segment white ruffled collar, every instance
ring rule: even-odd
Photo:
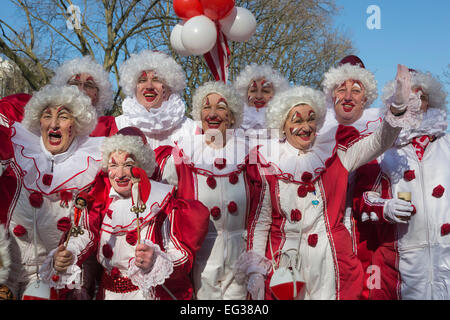
[[[143,106],[133,97],[127,97],[122,104],[122,121],[128,125],[126,126],[134,126],[139,128],[146,134],[158,134],[168,132],[178,127],[185,118],[185,112],[186,108],[184,103],[178,94],[172,94],[167,101],[163,102],[160,108],[155,109],[155,108],[148,110]]]
[[[113,200],[109,208],[112,212],[111,217],[104,216],[109,220],[104,220],[102,226],[102,230],[114,234],[124,235],[126,232],[135,230],[137,226],[137,217],[135,213],[130,211],[132,204],[131,196],[126,198],[119,194],[111,187],[109,195]],[[140,220],[140,226],[143,227],[157,215],[171,197],[174,190],[174,186],[151,181],[151,190],[150,195],[146,203],[146,208],[143,212],[139,214]]]
[[[186,136],[180,139],[176,143],[176,148],[173,150],[179,154],[181,150],[182,158],[185,164],[188,164],[198,169],[206,171],[205,173],[212,174],[218,176],[230,174],[231,172],[240,171],[245,161],[245,159],[248,153],[248,143],[244,138],[236,136],[231,132],[228,132],[227,137],[227,142],[223,148],[218,149],[210,147],[204,140],[206,135],[198,135]],[[222,159],[225,159],[225,165],[223,168],[220,164]],[[219,166],[215,164],[219,162]]]
[[[56,155],[52,155],[44,146],[41,137],[29,131],[23,127],[21,123],[15,123],[13,126],[14,133],[11,139],[13,143],[16,163],[22,170],[24,175],[23,182],[26,188],[30,190],[43,193],[47,195],[57,192],[71,190],[81,190],[91,183],[100,169],[102,157],[100,147],[105,137],[76,137],[66,152]],[[51,183],[47,186],[43,180],[45,175],[51,175]]]
[[[368,108],[363,111],[362,117],[349,126],[351,126],[358,130],[361,134],[365,134],[370,133],[375,131],[377,127],[381,124],[382,119],[384,110],[381,108]],[[325,121],[323,126],[317,135],[328,134],[327,130],[328,131],[332,130],[336,131],[339,125],[338,121],[336,120],[335,113],[334,109],[329,108],[327,111]]]
[[[429,108],[423,116],[423,118],[418,128],[412,129],[403,129],[400,133],[394,145],[401,146],[410,143],[413,138],[420,136],[428,135],[432,135],[438,137],[445,135],[448,125],[446,113],[445,111],[440,109],[434,108]]]
[[[278,175],[280,178],[294,182],[303,182],[302,176],[305,172],[310,173],[313,180],[317,179],[325,169],[325,161],[332,156],[336,142],[334,136],[330,134],[317,137],[315,142],[312,148],[306,151],[301,151],[292,146],[286,141],[281,142],[276,139],[267,140],[266,143],[259,148],[259,155],[262,156],[261,161],[265,164],[271,164],[272,170],[271,174]]]
[[[241,127],[241,128],[245,130],[250,129],[262,129],[266,128],[266,108],[257,109],[256,107],[251,107],[246,104],[244,104],[244,110],[243,121]]]

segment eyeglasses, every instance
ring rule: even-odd
[[[82,82],[75,80],[71,80],[67,83],[70,85],[73,85],[79,87],[79,88],[83,88],[88,91],[99,90],[99,89],[94,83],[90,82]]]

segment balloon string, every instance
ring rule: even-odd
[[[221,72],[222,80],[225,84],[227,81],[225,74],[225,70],[224,51],[222,45],[222,37],[221,39],[222,34],[221,30],[220,25],[217,21],[216,23],[217,37],[217,50],[219,61]]]

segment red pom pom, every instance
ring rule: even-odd
[[[237,204],[233,201],[231,201],[228,205],[228,211],[231,213],[233,213],[237,211]]]
[[[214,160],[214,166],[220,170],[221,170],[226,167],[226,159],[224,158],[218,158]]]
[[[300,185],[297,192],[298,196],[302,198],[306,197],[306,196],[308,192],[306,186],[302,185]]]
[[[104,244],[102,248],[102,252],[105,258],[110,259],[113,255],[113,251],[110,245],[108,244]]]
[[[120,271],[117,267],[113,267],[111,270],[111,277],[115,279],[119,278],[121,276],[121,272]]]
[[[306,186],[307,192],[314,192],[315,190],[314,184],[311,183]]]
[[[20,237],[26,234],[27,232],[27,231],[22,225],[18,225],[13,229],[13,234],[14,232],[15,236]]]
[[[70,228],[71,224],[71,219],[67,217],[62,217],[64,218],[59,219],[57,223],[57,229],[63,232],[67,232]]]
[[[133,246],[137,243],[137,231],[135,230],[133,231],[128,231],[126,235],[126,239],[127,243],[128,243]]]
[[[318,241],[318,235],[316,234],[310,234],[308,237],[308,242],[309,246],[314,247],[315,247]]]
[[[221,211],[219,207],[215,206],[217,207],[213,207],[210,211],[211,215],[215,220],[219,219],[221,215]]]
[[[237,174],[233,172],[233,174],[232,172],[229,176],[229,182],[232,184],[236,184],[238,182],[239,178]]]
[[[435,197],[438,198],[442,197],[443,193],[444,193],[445,189],[442,185],[439,185],[433,189],[432,197],[433,196]]]
[[[404,178],[406,181],[410,181],[416,178],[415,175],[415,171],[413,170],[408,170],[404,172]]]
[[[301,211],[297,209],[293,209],[291,212],[291,220],[294,221],[300,221],[302,217]]]
[[[211,189],[215,189],[215,188],[217,184],[217,183],[214,177],[212,176],[208,176],[207,181],[206,181],[208,185]]]
[[[40,208],[42,205],[43,201],[43,197],[41,193],[37,192],[34,192],[30,194],[29,199],[30,204],[35,208]]]
[[[306,171],[302,174],[301,179],[302,181],[307,183],[311,181],[312,179],[312,174],[309,172]]]
[[[53,282],[58,282],[60,278],[59,276],[55,274],[56,275],[53,275],[51,279],[52,279]]]
[[[43,184],[47,186],[50,186],[52,182],[53,176],[54,175],[48,174],[44,174],[42,180]]]
[[[450,233],[450,224],[448,223],[444,224],[441,227],[441,236],[444,236]]]
[[[112,217],[113,211],[109,209],[107,209],[106,213],[109,218],[112,219]]]

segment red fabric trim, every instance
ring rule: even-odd
[[[115,121],[115,117],[111,116],[102,116],[98,118],[97,124],[94,130],[91,132],[90,136],[93,137],[108,137],[113,135],[117,133],[118,129]]]
[[[28,94],[23,93],[19,93],[4,97],[0,101],[0,114],[4,115],[8,120],[10,126],[15,122],[21,122],[23,119],[26,104],[28,103],[32,96]]]
[[[336,281],[336,299],[340,300],[355,299],[360,299],[363,288],[363,282],[364,278],[361,263],[353,253],[352,240],[350,234],[342,222],[344,217],[348,177],[348,173],[338,157],[334,157],[329,161],[326,173],[322,175],[321,191],[324,202],[325,212],[324,216],[326,221],[327,231],[332,249],[335,263]],[[350,132],[355,132],[351,129]]]

